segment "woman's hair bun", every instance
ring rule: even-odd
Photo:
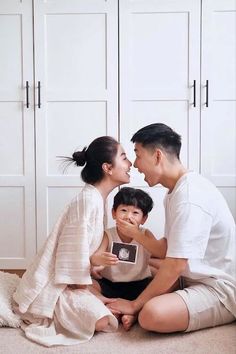
[[[86,163],[87,159],[86,158],[86,149],[88,148],[84,147],[82,151],[77,151],[73,153],[72,158],[74,162],[75,162],[77,166],[82,166]]]

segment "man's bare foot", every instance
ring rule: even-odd
[[[125,330],[128,331],[129,331],[132,326],[137,320],[137,315],[124,315],[121,317],[121,321]]]

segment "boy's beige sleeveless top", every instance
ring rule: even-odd
[[[100,272],[103,277],[113,282],[123,282],[138,281],[146,278],[151,276],[151,271],[149,266],[149,262],[151,254],[140,244],[133,239],[129,244],[137,245],[138,251],[136,260],[136,264],[130,263],[131,264],[121,262],[111,267],[106,267]],[[108,249],[111,250],[112,242],[122,242],[117,232],[116,226],[112,228],[108,229],[107,228],[106,232],[109,242]],[[145,237],[145,229],[141,228],[143,233],[143,237]]]

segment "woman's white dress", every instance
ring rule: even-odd
[[[89,258],[99,246],[102,240],[104,228],[104,205],[102,197],[96,188],[91,185],[86,184],[80,193],[66,208],[57,222],[43,247],[25,273],[13,297],[15,301],[15,311],[20,314],[24,322],[23,328],[28,338],[46,346],[77,344],[89,340],[94,334],[96,322],[104,316],[109,316],[109,324],[105,331],[115,331],[118,326],[117,320],[102,302],[87,290],[73,290],[68,287],[69,284],[91,284],[90,267],[90,262]]]

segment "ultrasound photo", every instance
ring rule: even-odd
[[[135,264],[136,262],[138,250],[138,246],[133,244],[116,242],[112,242],[111,252],[117,256],[120,262]]]

